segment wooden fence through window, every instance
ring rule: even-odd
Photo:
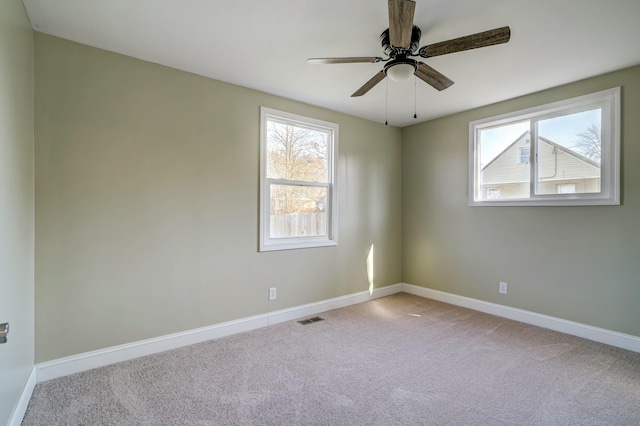
[[[270,215],[270,234],[271,238],[301,237],[302,236],[321,236],[327,234],[326,217],[326,212],[317,212],[313,213],[301,213],[274,215]]]

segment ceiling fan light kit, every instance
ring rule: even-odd
[[[412,76],[415,72],[417,68],[416,61],[408,62],[400,61],[396,63],[389,62],[385,65],[384,70],[386,76],[395,81],[401,81],[406,80]]]
[[[307,59],[309,64],[371,63],[386,62],[381,70],[350,96],[355,97],[364,95],[386,77],[396,81],[406,80],[413,75],[440,91],[450,87],[454,82],[428,65],[411,58],[416,57],[426,58],[509,42],[511,33],[510,28],[506,26],[425,46],[419,49],[419,44],[422,33],[419,27],[413,25],[415,6],[415,0],[388,0],[389,27],[380,36],[382,51],[388,58],[376,57],[316,58]]]

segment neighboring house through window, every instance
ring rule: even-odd
[[[620,99],[620,88],[615,88],[551,104],[476,121],[470,123],[469,205],[619,205]]]
[[[261,112],[260,175],[260,251],[264,251],[337,245],[337,206],[335,166],[338,142],[338,126],[339,125],[262,107]]]

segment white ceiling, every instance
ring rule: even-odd
[[[404,126],[507,99],[622,68],[640,64],[640,0],[417,0],[414,24],[422,29],[421,46],[506,25],[511,27],[512,35],[510,43],[423,60],[456,83],[441,93],[419,80],[415,86],[413,78],[405,82],[383,81],[361,98],[350,98],[351,94],[383,67],[379,64],[307,65],[308,57],[381,56],[379,34],[388,27],[387,0],[61,0],[23,0],[35,30],[92,46],[379,122],[385,122],[385,93],[388,88],[388,120],[390,125]],[[414,119],[414,87],[415,91],[418,118]]]

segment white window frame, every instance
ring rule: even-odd
[[[620,86],[610,89],[565,100],[469,122],[469,161],[468,206],[573,206],[596,205],[620,205]],[[602,107],[602,129],[601,193],[553,194],[535,194],[535,187],[537,180],[537,157],[536,153],[537,143],[530,143],[530,198],[519,199],[481,200],[481,180],[480,150],[478,148],[480,131],[486,129],[524,121],[531,120],[530,137],[532,141],[537,141],[537,121],[578,111],[586,110],[590,107]]]
[[[281,111],[261,106],[260,113],[260,213],[259,251],[269,251],[319,247],[334,246],[338,244],[337,232],[338,228],[337,191],[336,185],[337,179],[336,169],[338,156],[338,150],[339,128],[338,124]],[[331,135],[327,156],[327,183],[311,182],[301,182],[282,179],[267,178],[267,124],[270,119],[306,128],[327,132]],[[315,187],[326,187],[327,193],[327,205],[325,209],[327,216],[327,235],[283,238],[270,238],[270,189],[271,185],[293,185]]]

